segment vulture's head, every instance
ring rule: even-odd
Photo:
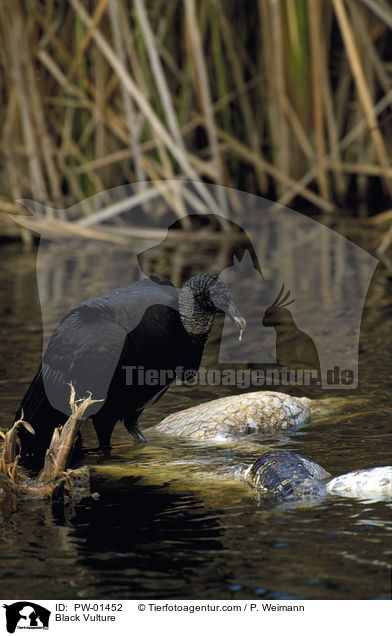
[[[246,326],[246,321],[237,308],[227,287],[215,274],[212,273],[196,274],[185,283],[179,294],[179,305],[180,315],[185,328],[189,333],[196,334],[203,334],[209,331],[216,313],[221,312],[226,314],[240,330],[240,338]]]

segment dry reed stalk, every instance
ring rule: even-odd
[[[117,151],[104,157],[98,158],[74,167],[73,170],[74,174],[83,174],[111,164],[116,163],[125,159],[129,156],[129,149]],[[200,175],[204,175],[215,182],[216,172],[214,166],[208,161],[204,161],[195,155],[187,153],[187,157],[190,164],[194,166]],[[157,138],[153,138],[141,145],[141,149],[145,151],[157,148],[158,142]],[[204,120],[199,116],[192,119],[192,129]],[[178,175],[175,177],[185,178],[185,174],[180,177]]]
[[[373,0],[362,0],[363,5],[364,4],[372,11],[392,30],[392,12],[386,3],[382,4]]]
[[[172,100],[164,72],[162,67],[153,32],[152,31],[143,0],[135,0],[135,5],[140,23],[141,29],[144,37],[144,41],[150,61],[152,74],[160,97],[166,121],[170,132],[176,144],[185,152],[185,149]]]
[[[279,170],[288,176],[290,175],[289,148],[289,133],[286,118],[284,112],[284,101],[286,97],[283,54],[284,48],[282,28],[282,9],[281,0],[269,0],[269,15],[271,31],[273,67],[274,76],[271,85],[274,96],[273,107],[275,111],[276,124],[277,125],[274,142],[276,154],[276,163]],[[278,183],[278,195],[281,190],[279,182]]]
[[[190,50],[192,55],[191,59],[198,82],[199,90],[199,96],[204,113],[207,136],[208,136],[211,153],[217,176],[216,181],[218,185],[223,185],[223,178],[219,148],[216,128],[208,79],[206,67],[196,15],[194,0],[185,0],[185,12],[187,31],[190,41]],[[222,214],[227,217],[227,201],[223,189],[218,189],[218,197]]]
[[[262,84],[263,73],[258,73],[248,81],[242,81],[237,84],[236,88],[227,92],[227,94],[218,98],[216,102],[214,102],[213,107],[214,113],[217,114],[224,107],[237,99],[241,100],[241,97]],[[183,135],[190,125],[192,125],[192,119],[181,127]],[[251,107],[249,101],[249,109]],[[245,110],[243,106],[241,107]]]
[[[324,57],[323,69],[324,73],[324,80],[322,84],[323,88],[323,96],[325,108],[326,125],[327,127],[329,142],[329,147],[332,148],[330,153],[332,162],[331,171],[334,176],[334,185],[337,191],[338,196],[342,198],[347,186],[347,181],[344,176],[341,167],[342,160],[339,145],[339,139],[335,106],[329,79],[326,72],[326,61]],[[325,160],[326,164],[328,164],[327,157],[326,155]]]
[[[105,71],[105,66],[103,58],[101,54],[98,50],[94,50],[94,74],[96,91],[98,97],[94,114],[95,123],[94,130],[94,151],[96,156],[102,156],[105,154],[106,142],[105,124],[102,117],[103,105],[105,98],[105,86],[106,82]]]
[[[255,152],[261,152],[261,141],[260,132],[257,127],[247,91],[242,90],[242,87],[248,86],[249,88],[253,87],[251,82],[244,82],[243,73],[239,59],[236,53],[236,48],[233,41],[232,32],[228,24],[227,19],[223,11],[219,11],[219,17],[222,33],[222,37],[224,41],[228,58],[236,85],[236,89],[227,94],[212,106],[215,114],[223,107],[227,105],[230,97],[238,97],[243,116],[245,129],[247,134],[247,141]],[[262,191],[267,188],[267,180],[263,170],[256,169],[256,173],[259,187]],[[258,74],[258,78],[262,77]]]
[[[286,96],[283,103],[284,111],[287,119],[300,146],[304,154],[308,160],[312,160],[315,156],[315,152],[300,120],[295,110]]]
[[[230,136],[225,132],[218,129],[218,134],[219,138],[226,142],[229,148],[236,154],[251,164],[257,165],[268,173],[283,185],[290,185],[291,191],[301,195],[301,196],[325,211],[330,212],[334,211],[334,206],[329,202],[324,200],[318,195],[297,182],[270,163],[265,160],[234,138]]]
[[[154,165],[145,155],[141,158],[142,165],[148,177],[154,181],[157,189],[167,203],[170,209],[172,209],[178,218],[184,217],[186,211],[178,188],[172,186],[170,187],[163,181],[159,180],[159,174]],[[161,149],[160,156],[162,162],[171,177],[168,178],[173,179],[173,174],[168,157],[165,157],[165,150],[163,146]],[[189,227],[189,220],[185,219],[187,227]],[[180,183],[176,184],[181,187]]]
[[[30,99],[31,111],[35,120],[36,135],[39,140],[42,151],[43,161],[50,187],[50,195],[49,199],[57,205],[60,205],[61,193],[61,189],[57,166],[55,160],[56,153],[51,136],[49,135],[45,118],[40,94],[36,79],[37,75],[34,71],[30,57],[24,48],[24,64],[26,79],[26,86]]]
[[[363,50],[366,50],[366,54],[373,67],[378,80],[385,93],[388,91],[391,85],[390,79],[374,44],[373,39],[368,31],[365,21],[365,16],[358,9],[358,7],[351,7],[350,15],[354,26],[356,27],[355,31],[359,40],[361,40]]]
[[[344,56],[340,61],[338,74],[337,85],[334,96],[334,99],[336,111],[336,126],[339,140],[342,137],[349,126],[347,123],[347,109],[350,102],[350,95],[352,80],[347,60]]]
[[[269,136],[271,147],[271,158],[273,163],[275,152],[275,131],[277,131],[277,115],[275,111],[272,107],[272,102],[271,97],[273,93],[274,76],[273,73],[273,65],[269,63],[266,54],[267,51],[272,51],[272,38],[270,24],[270,15],[267,3],[263,0],[258,0],[258,7],[259,27],[261,35],[260,58],[260,66],[263,68],[265,77],[265,113],[267,125],[267,135]]]
[[[358,140],[357,144],[352,146],[352,150],[355,154],[352,161],[361,162],[364,164],[369,163],[374,163],[377,167],[379,165],[373,144],[369,142],[367,134],[363,134]],[[369,176],[362,173],[356,173],[356,195],[359,202],[358,209],[358,213],[360,217],[367,216],[367,205],[366,196],[368,188]],[[377,93],[376,84],[377,80],[369,56],[365,55],[362,61],[363,72],[369,93],[369,96],[373,104]],[[358,119],[362,113],[361,106],[358,100],[357,107]],[[355,26],[353,23],[353,34],[358,41],[358,38],[355,32]],[[350,162],[350,158],[349,153],[346,153],[347,162]]]
[[[338,142],[337,147],[342,151],[349,147],[357,137],[361,135],[367,128],[367,120],[364,116],[358,123],[354,125],[352,129]],[[375,117],[379,115],[392,103],[392,88],[376,105],[374,108]],[[316,175],[316,169],[312,168],[295,184],[296,186],[305,187],[312,182]],[[298,190],[292,187],[283,195],[279,199],[277,203],[280,205],[288,205],[297,194]],[[336,148],[333,147],[327,155],[326,159],[330,161]]]
[[[15,121],[17,112],[17,102],[15,89],[13,89],[9,97],[9,102],[7,108],[3,127],[4,147],[5,167],[8,184],[11,195],[15,201],[22,196],[21,185],[17,167],[18,163],[15,156],[14,143],[15,143],[14,132]],[[19,233],[25,249],[31,248],[33,241],[33,237],[31,232],[25,228],[19,227]],[[4,201],[1,201],[1,208],[7,212],[14,211],[4,208]],[[14,206],[14,204],[9,205]]]
[[[124,112],[131,141],[130,155],[133,157],[133,163],[136,179],[140,182],[145,181],[145,174],[142,167],[141,159],[142,155],[140,147],[140,128],[137,124],[137,119],[131,96],[125,89],[122,83],[120,83],[121,91],[124,107]],[[109,12],[114,41],[116,52],[122,64],[125,68],[127,62],[125,46],[123,39],[123,31],[121,28],[121,18],[118,0],[111,0],[109,7]]]
[[[78,99],[88,103],[92,103],[79,88],[70,82],[51,56],[47,52],[47,51],[41,48],[37,53],[37,57],[40,61],[56,80],[61,87],[66,93],[80,98]],[[92,104],[90,108],[94,108]]]
[[[379,166],[373,164],[375,163],[356,163],[342,162],[340,165],[340,169],[344,172],[348,174],[356,174],[382,177],[381,176],[386,173],[388,177],[392,177],[392,166],[385,171]],[[333,166],[333,161],[327,161],[327,165],[331,170]]]
[[[208,27],[210,31],[211,43],[211,55],[214,65],[215,77],[215,81],[211,83],[211,101],[215,91],[217,95],[227,95],[231,79],[228,76],[229,67],[228,69],[225,60],[223,39],[221,36],[221,28],[219,22],[219,14],[217,10],[217,3],[215,1],[208,3]],[[228,130],[231,130],[232,125],[229,108],[223,106],[221,114],[222,127]],[[211,67],[211,61],[208,57],[208,51],[204,45],[204,54],[206,59],[209,63],[209,78],[213,77],[213,70]],[[246,125],[245,119],[247,115],[243,111],[244,124]],[[222,170],[224,173],[223,161],[222,163]],[[234,69],[232,69],[234,78]]]
[[[372,130],[369,136],[369,115],[380,89],[387,93],[390,87],[386,40],[392,12],[384,0],[365,0],[361,3],[335,1],[331,4],[305,1],[259,0],[259,21],[245,23],[246,13],[241,7],[209,0],[189,1],[197,18],[194,22],[208,92],[202,90],[194,46],[190,47],[191,38],[178,39],[178,21],[188,20],[185,3],[108,0],[95,3],[88,24],[72,6],[47,4],[45,12],[39,10],[38,0],[32,0],[28,10],[17,0],[1,5],[0,21],[4,43],[0,50],[0,62],[6,71],[4,84],[8,99],[0,148],[3,153],[6,176],[0,182],[0,187],[17,199],[38,184],[34,170],[40,171],[44,192],[40,199],[61,199],[57,207],[98,191],[126,180],[146,178],[138,157],[145,156],[150,175],[174,181],[166,190],[178,217],[187,190],[172,177],[190,178],[189,168],[199,178],[252,190],[256,183],[263,193],[278,178],[261,163],[247,160],[217,135],[216,125],[256,154],[264,152],[268,163],[279,170],[279,152],[283,149],[290,161],[285,176],[302,174],[304,166],[314,161],[310,141],[316,133],[319,151],[317,171],[312,168],[298,182],[306,187],[316,178],[321,193],[320,172],[339,197],[345,194],[347,174],[357,175],[358,192],[367,195],[370,176],[392,182],[388,162],[370,169],[376,144]],[[148,104],[179,153],[174,151],[134,97],[97,42],[101,35]],[[209,132],[204,99],[207,93],[219,158],[218,164],[211,142],[202,150],[193,150],[198,126]],[[345,58],[346,40],[337,48],[335,23],[344,31],[335,5],[340,5],[349,17],[348,34],[357,49]],[[203,184],[198,185],[197,204],[219,213],[219,206]],[[19,75],[17,82],[9,50],[10,26]],[[279,200],[286,205],[299,190],[291,188]],[[382,140],[386,161],[390,134],[385,126]],[[351,135],[363,113],[365,124],[359,134]],[[361,67],[362,87],[354,72],[355,62]],[[306,83],[312,61],[313,89]],[[352,97],[352,78],[362,101]],[[247,16],[254,21],[256,15],[254,6]],[[309,37],[316,55],[309,56]],[[320,7],[322,11],[322,33],[320,39]],[[314,99],[312,119],[308,106]],[[250,163],[250,169],[243,171],[242,163]],[[67,187],[65,196],[58,186]],[[196,70],[193,84],[191,67]],[[35,73],[41,73],[41,83]]]
[[[116,216],[122,212],[128,211],[145,203],[161,195],[155,186],[153,186],[143,191],[133,195],[126,199],[113,203],[86,217],[76,221],[76,224],[81,227],[88,227],[99,222],[105,221]]]
[[[392,276],[392,262],[390,258],[386,254],[386,252],[392,243],[392,224],[389,229],[385,234],[381,242],[381,243],[377,249],[377,255],[384,265],[388,272],[389,276]]]
[[[89,228],[82,227],[77,223],[65,221],[57,218],[39,217],[29,216],[16,219],[16,222],[32,231],[43,235],[49,238],[57,238],[68,234],[85,239],[90,239],[112,243],[125,244],[129,244],[129,240],[120,234],[116,235]]]
[[[98,29],[94,29],[92,36],[93,38],[107,60],[135,101],[156,133],[166,145],[186,175],[195,182],[195,187],[199,190],[200,194],[210,206],[213,211],[218,214],[220,213],[218,206],[205,187],[198,179],[200,178],[190,165],[182,149],[177,146],[168,132],[156,115],[152,108],[131,77],[123,66],[105,38]],[[79,0],[70,0],[71,5],[77,13],[87,28],[91,25],[91,18],[80,3]]]
[[[124,44],[128,57],[128,61],[132,74],[137,84],[145,95],[149,95],[149,88],[144,77],[143,71],[135,45],[134,39],[134,35],[130,26],[129,16],[125,10],[123,2],[117,0],[117,4],[120,16],[120,22]]]
[[[161,101],[166,121],[175,142],[185,154],[186,150],[183,142],[165,75],[162,66],[153,33],[148,19],[143,0],[135,0],[135,5],[148,54],[150,60],[152,73]],[[185,217],[186,210],[181,195],[181,188],[178,183],[173,189],[171,196],[168,189],[164,187],[162,193],[171,205],[176,213],[180,217]],[[164,146],[158,137],[158,149],[163,165],[165,166],[170,178],[174,179],[174,174],[172,169],[170,160]],[[156,180],[159,176],[156,172],[151,162],[144,156],[141,163],[149,177]],[[186,218],[184,218],[185,228],[189,222]]]
[[[109,129],[108,123],[103,113],[110,100],[110,96],[112,92],[116,88],[117,80],[116,76],[112,76],[105,86],[100,89],[98,88],[98,84],[95,80],[94,87],[94,92],[95,96],[94,101],[94,106],[91,117],[86,117],[84,112],[80,111],[81,117],[78,118],[85,120],[85,125],[78,139],[76,140],[78,145],[87,152],[89,152],[91,147],[94,147],[94,141],[90,142],[91,137],[96,131],[101,122],[105,128]],[[120,115],[119,120],[125,135],[127,135],[126,126],[123,122]],[[94,61],[96,58],[96,54],[100,51],[94,51]],[[110,142],[108,138],[108,147]]]
[[[390,222],[392,219],[392,209],[388,209],[369,218],[362,221],[363,224],[367,226],[376,226],[383,223]]]
[[[3,24],[3,31],[5,35],[9,60],[10,71],[12,75],[17,97],[18,106],[26,151],[27,160],[29,168],[30,186],[34,198],[41,200],[47,200],[48,198],[45,181],[41,168],[39,153],[40,146],[37,141],[30,114],[29,102],[26,93],[26,87],[21,64],[19,47],[19,43],[23,41],[23,34],[19,4],[17,4],[11,18],[8,16],[4,5],[0,3],[0,14]]]
[[[329,184],[325,161],[326,148],[324,128],[324,121],[322,92],[319,86],[324,84],[325,80],[324,76],[320,76],[320,71],[323,67],[323,63],[321,48],[321,19],[320,4],[319,0],[308,0],[308,9],[310,29],[311,54],[311,73],[314,123],[315,127],[317,162],[317,176],[321,194],[324,199],[328,201],[330,197]]]
[[[95,107],[89,119],[85,119],[85,123],[79,136],[77,140],[77,144],[79,148],[83,151],[88,152],[89,145],[93,147],[95,151],[97,150],[96,141],[97,132],[100,127],[102,120],[100,116],[100,107],[104,101],[104,97],[101,93],[101,96],[97,99],[95,103]]]
[[[68,160],[75,156],[74,149],[76,145],[72,142],[70,133],[67,137],[66,130],[70,128],[65,124],[62,133],[61,149],[58,156],[58,162],[63,175],[66,179],[69,190],[74,199],[82,202],[85,197],[84,192],[79,181],[74,175],[72,167],[69,165]],[[95,178],[95,173],[89,172],[87,175],[94,184],[99,180]],[[101,187],[96,189],[102,189]]]
[[[200,175],[204,175],[208,178],[215,182],[217,179],[216,167],[215,166],[210,159],[204,160],[191,153],[187,153],[188,160],[191,165],[198,171]],[[200,121],[204,126],[204,119],[200,116]]]
[[[70,188],[72,189],[76,199],[81,201],[85,198],[85,194],[72,173],[72,168],[67,163],[66,159],[70,158],[74,158],[78,164],[86,162],[86,160],[77,143],[72,140],[72,109],[69,109],[64,120],[63,124],[57,120],[52,113],[51,121],[53,128],[61,137],[61,149],[58,156],[58,161],[62,168],[64,175],[67,176]],[[95,187],[96,191],[101,191],[105,189],[104,185],[99,176],[92,172],[88,172],[88,176]]]
[[[102,18],[105,11],[110,0],[99,0],[98,4],[91,18],[90,24],[85,34],[76,54],[73,59],[70,70],[70,77],[74,74],[75,70],[82,58],[92,37],[94,31],[98,26]]]
[[[182,195],[185,201],[187,201],[191,207],[192,212],[196,212],[199,214],[205,214],[209,212],[209,209],[204,202],[190,191],[185,183],[182,189]],[[168,174],[162,166],[163,165],[156,165],[156,169],[159,174],[160,178],[169,179]],[[180,180],[184,178],[184,175],[180,174],[177,178]],[[178,184],[177,180],[174,181]]]
[[[105,131],[105,135],[108,128],[106,120],[103,115],[105,104],[110,102],[112,94],[118,87],[118,78],[113,74],[107,82],[103,82],[103,79],[106,75],[106,66],[102,56],[98,50],[94,48],[93,52],[93,67],[95,79],[94,83],[94,87],[97,97],[94,103],[94,107],[92,111],[92,116],[86,118],[86,123],[77,141],[78,145],[88,153],[91,146],[95,150],[94,154],[97,154],[95,137],[90,143],[91,137],[97,134],[98,130]],[[102,69],[101,73],[96,73],[97,59],[100,59],[100,64]],[[109,137],[106,147],[111,143]],[[101,150],[102,154],[105,152],[105,148]]]
[[[103,108],[102,117],[104,117],[107,125],[112,131],[116,138],[122,143],[130,144],[130,138],[126,128],[127,128],[125,120],[121,115],[114,111],[112,107],[106,101],[102,103]],[[84,68],[80,64],[75,70],[76,76],[84,90],[90,94],[93,100],[97,101],[98,97],[95,85],[89,78]],[[53,36],[53,42],[56,46],[67,64],[71,64],[73,58],[59,39]]]
[[[96,229],[109,234],[126,236],[131,239],[146,240],[148,241],[153,240],[159,242],[163,240],[167,235],[167,231],[162,229],[139,227],[127,224],[127,226],[110,226],[98,224],[94,226]],[[129,244],[133,243],[130,239]]]
[[[130,152],[129,147],[106,155],[105,156],[96,158],[90,161],[86,161],[86,162],[80,165],[73,167],[73,172],[75,175],[79,174],[83,174],[92,171],[123,161],[129,157]]]
[[[204,242],[230,244],[230,240],[235,243],[239,241],[246,241],[246,239],[242,239],[238,235],[238,233],[231,230],[227,233],[218,232],[212,231],[208,233],[202,233],[198,230],[182,230],[178,229],[158,230],[154,228],[146,229],[148,228],[123,227],[125,228],[110,228],[110,232],[114,234],[121,233],[132,238],[136,237],[141,239],[162,241],[163,239],[168,242],[175,244],[186,241],[194,241],[200,239]],[[105,231],[107,226],[99,226],[98,224],[97,229],[102,227]]]
[[[356,84],[360,101],[368,124],[369,130],[378,159],[385,174],[384,180],[390,194],[392,197],[392,180],[386,173],[389,166],[388,158],[382,138],[378,127],[378,123],[375,115],[374,108],[366,82],[355,41],[345,8],[342,0],[332,0],[335,12],[346,49],[346,51]]]
[[[0,199],[0,210],[5,213],[8,214],[21,214],[21,211],[19,207],[13,203],[11,203],[1,198]]]
[[[105,116],[108,125],[116,137],[123,143],[129,144],[131,142],[128,134],[124,128],[122,119],[105,103],[103,115]],[[42,28],[46,29],[51,42],[54,47],[60,54],[67,64],[72,64],[72,57],[60,39],[52,31],[44,13],[38,15]],[[78,66],[75,70],[77,78],[79,79],[80,83],[85,89],[91,95],[93,99],[97,98],[95,86],[92,83]],[[86,98],[86,95],[81,90],[82,98]],[[50,66],[47,66],[48,70],[52,70]],[[53,76],[57,78],[58,74]],[[79,94],[80,89],[77,89]]]
[[[326,16],[324,11],[323,18],[323,26],[322,30],[323,34],[322,41],[320,48],[320,71],[322,91],[322,97],[324,109],[325,120],[326,138],[333,149],[332,154],[333,165],[331,169],[332,176],[330,187],[334,186],[337,193],[338,200],[341,201],[346,190],[347,184],[347,180],[340,166],[342,159],[338,145],[339,139],[339,134],[337,121],[336,100],[333,94],[330,78],[329,59],[331,54],[332,44],[331,40],[332,36],[333,12],[331,6],[327,15],[327,24],[325,24]],[[330,49],[327,48],[329,43]]]

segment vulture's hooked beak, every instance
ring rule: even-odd
[[[243,333],[246,328],[246,321],[244,317],[240,313],[234,303],[231,303],[226,311],[227,314],[235,325],[239,328],[240,332],[239,337],[239,341],[241,341]]]
[[[246,327],[246,321],[236,306],[229,291],[221,280],[217,281],[210,290],[210,298],[214,306],[215,310],[225,313],[240,330],[239,340],[241,341],[243,332]]]

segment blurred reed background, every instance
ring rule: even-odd
[[[94,193],[126,183],[178,178],[198,180],[244,190],[297,208],[336,212],[340,208],[350,208],[356,215],[367,216],[388,208],[392,191],[392,58],[392,7],[386,0],[197,0],[3,0],[0,4],[1,51],[0,207],[4,212],[15,210],[14,199],[29,197],[61,210]],[[162,194],[180,216],[184,205],[179,188],[161,186]],[[148,184],[142,183],[134,192],[148,201]],[[222,210],[223,201],[214,201],[215,211]]]

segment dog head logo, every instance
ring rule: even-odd
[[[48,629],[50,616],[51,612],[45,608],[35,603],[28,601],[21,601],[8,605],[4,604],[3,606],[6,611],[6,626],[8,633],[13,634],[16,629]]]

